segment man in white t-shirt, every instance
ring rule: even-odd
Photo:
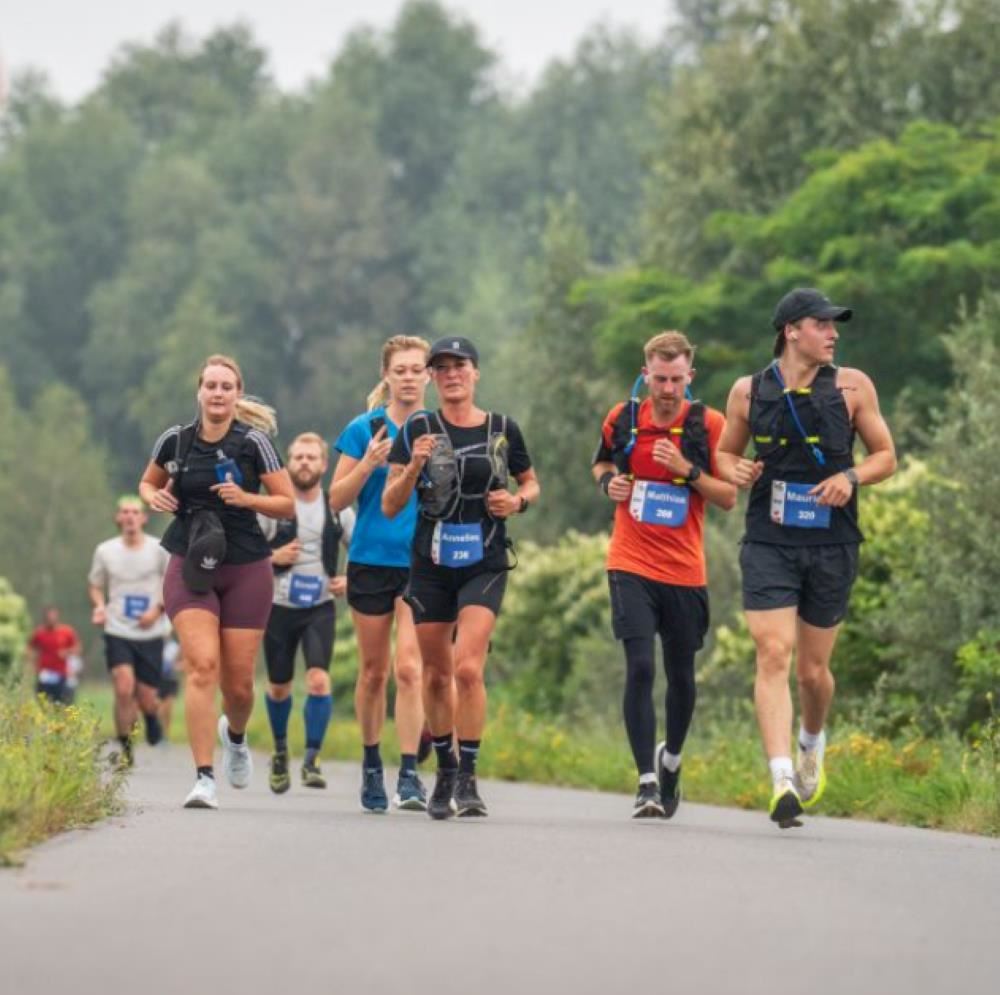
[[[273,793],[282,794],[289,789],[287,730],[292,704],[292,684],[296,652],[301,648],[305,663],[307,695],[303,711],[306,747],[301,779],[304,787],[325,788],[326,784],[317,760],[333,710],[329,670],[333,651],[336,619],[334,597],[346,593],[346,578],[338,570],[339,548],[348,544],[355,517],[350,509],[338,515],[332,512],[321,482],[328,466],[328,444],[316,433],[304,433],[294,439],[288,449],[287,464],[294,488],[296,515],[295,521],[259,520],[271,545],[275,579],[273,607],[263,643],[269,680],[266,704],[274,742],[269,783]]]
[[[88,590],[93,609],[92,622],[103,627],[106,659],[115,691],[114,714],[117,735],[122,747],[122,761],[131,767],[133,762],[131,736],[139,711],[144,717],[147,743],[155,746],[162,738],[162,728],[157,714],[164,638],[169,631],[169,623],[163,611],[162,590],[168,555],[157,539],[143,532],[147,519],[141,499],[132,495],[119,498],[115,519],[121,535],[101,543],[95,551],[88,579]]]

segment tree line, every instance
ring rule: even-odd
[[[528,94],[512,93],[503,82],[503,63],[471,22],[428,0],[410,0],[385,32],[358,28],[339,49],[326,74],[300,93],[282,93],[271,78],[265,44],[239,25],[197,40],[171,25],[150,45],[127,45],[112,59],[98,88],[73,107],[56,100],[41,74],[16,78],[0,128],[0,326],[4,501],[0,569],[30,601],[57,600],[81,620],[86,607],[82,579],[89,550],[110,528],[110,496],[132,488],[158,432],[193,413],[194,371],[210,351],[232,352],[244,366],[249,388],[278,407],[284,439],[308,427],[332,438],[360,406],[377,373],[377,346],[392,333],[470,335],[483,351],[483,399],[519,418],[545,488],[544,507],[520,523],[522,536],[548,544],[606,529],[611,514],[593,494],[587,469],[602,414],[626,393],[640,362],[642,340],[664,327],[681,327],[699,344],[697,392],[719,407],[734,376],[767,362],[772,303],[792,284],[816,284],[857,309],[840,358],[873,374],[904,452],[926,456],[960,375],[950,332],[963,308],[982,339],[991,323],[976,310],[1000,281],[1000,7],[988,0],[679,0],[673,26],[656,40],[594,27],[569,59],[552,63]],[[731,543],[720,545],[717,586],[730,575]]]

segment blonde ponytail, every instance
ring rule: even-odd
[[[387,340],[383,345],[381,351],[381,367],[382,378],[367,397],[367,410],[371,411],[375,408],[386,405],[391,400],[389,386],[386,376],[393,356],[398,352],[410,350],[420,350],[427,356],[430,351],[430,345],[425,339],[416,336],[396,335]]]
[[[257,398],[250,396],[244,396],[237,401],[235,407],[236,419],[271,436],[276,436],[278,429],[277,417],[275,409]]]
[[[275,409],[257,398],[249,395],[243,395],[236,401],[235,414],[236,419],[271,436],[276,435],[278,427]],[[205,370],[211,366],[222,366],[230,370],[235,374],[239,391],[243,390],[243,377],[238,363],[231,357],[220,354],[213,354],[204,361],[198,375],[198,386],[200,390]]]
[[[366,402],[368,412],[389,402],[389,387],[386,379],[382,378],[371,392],[368,394]]]

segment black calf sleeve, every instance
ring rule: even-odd
[[[652,694],[655,670],[655,649],[653,638],[637,637],[623,640],[626,662],[626,675],[623,706],[625,725],[636,766],[640,775],[653,772],[656,728],[656,720]]]

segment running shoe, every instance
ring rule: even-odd
[[[360,794],[361,806],[366,811],[377,813],[385,813],[389,803],[384,782],[384,773],[382,768],[363,768],[363,779]]]
[[[290,777],[288,767],[288,757],[286,752],[274,752],[271,758],[270,765],[269,785],[272,792],[276,794],[286,793],[290,787]]]
[[[234,744],[229,737],[229,725],[227,717],[223,714],[220,718],[218,724],[218,736],[223,749],[223,769],[231,786],[238,789],[246,788],[250,782],[253,770],[252,756],[245,740],[242,744]]]
[[[464,772],[459,772],[454,793],[454,799],[457,816],[461,818],[470,817],[486,817],[488,813],[486,806],[478,793],[475,774]]]
[[[427,811],[427,794],[426,789],[415,771],[407,773],[401,771],[397,783],[396,791],[392,800],[394,807],[408,811]]]
[[[657,747],[655,755],[655,765],[657,773],[660,800],[664,813],[664,818],[670,819],[676,812],[681,798],[680,783],[680,767],[674,772],[668,770],[663,764],[663,757],[666,751],[666,742],[660,742]]]
[[[120,768],[129,769],[135,766],[134,752],[131,740],[127,740],[121,743],[121,752],[117,757],[116,763]]]
[[[217,789],[215,779],[203,774],[199,774],[194,787],[186,797],[183,807],[197,809],[218,809]]]
[[[428,815],[432,818],[438,820],[447,819],[456,814],[457,808],[454,796],[457,778],[459,773],[457,768],[438,768],[435,785],[427,806]]]
[[[639,785],[634,804],[632,818],[665,818],[665,812],[660,799],[658,785],[653,782],[644,782]]]
[[[319,765],[314,762],[312,763],[304,763],[301,770],[301,775],[303,786],[318,789],[325,789],[327,786],[327,782],[320,769]]]
[[[784,776],[775,785],[769,808],[770,819],[783,829],[802,826],[802,822],[798,818],[803,812],[803,806],[793,777]]]
[[[803,807],[807,809],[816,805],[820,800],[826,789],[826,778],[822,752],[820,749],[803,750],[800,747],[797,754],[795,779]]]

